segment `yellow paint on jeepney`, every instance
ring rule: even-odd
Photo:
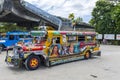
[[[11,57],[7,57],[7,61],[10,62],[11,62],[12,58],[11,60]]]
[[[25,53],[24,56],[25,60],[30,54],[29,53]]]
[[[96,42],[96,36],[94,36],[93,42]]]
[[[43,51],[45,54],[46,55],[48,56],[49,51],[49,47],[46,47]]]
[[[84,50],[86,51],[83,51],[83,55],[85,55],[87,51],[91,50],[90,49],[90,46],[86,46],[88,47]]]
[[[96,47],[92,50],[97,51],[99,50],[99,47]]]
[[[43,50],[46,55],[48,56],[49,51],[49,47],[52,43],[52,40],[51,42],[53,35],[51,31],[50,32],[48,31],[47,35],[48,33],[48,37],[45,43],[46,48]],[[48,39],[49,39],[49,40],[48,41]]]
[[[52,41],[51,40],[53,36],[53,34],[52,33],[48,31],[48,36],[47,40],[45,44],[46,47],[50,46]],[[50,39],[50,43],[48,40],[48,37]]]
[[[52,44],[52,39],[55,37],[60,37],[60,42],[61,46],[63,43],[62,38],[62,34],[61,36],[60,32],[54,31],[48,31],[48,36],[47,40],[45,44],[46,48],[45,47],[44,51],[47,56],[49,52],[49,48]],[[49,39],[49,40],[48,41],[48,39]]]

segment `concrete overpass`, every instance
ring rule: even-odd
[[[35,26],[39,26],[42,25],[42,26],[44,25],[53,27],[56,30],[74,30],[72,26],[72,22],[68,19],[60,17],[57,17],[46,12],[39,8],[38,8],[31,4],[23,0],[0,0],[0,22],[8,22],[17,23],[18,26],[24,26],[28,28],[29,29],[30,29]],[[84,27],[88,26],[87,28],[91,28],[88,25],[85,25],[82,24],[78,25],[76,25],[76,30],[77,28],[77,26],[80,28],[84,28]]]
[[[29,28],[34,27],[32,26],[37,26],[45,24],[45,25],[50,26],[51,26],[57,30],[60,30],[63,25],[62,23],[63,23],[61,19],[44,11],[43,10],[36,7],[29,3],[22,0],[0,0],[0,22],[10,22],[17,23],[18,26],[25,26]]]

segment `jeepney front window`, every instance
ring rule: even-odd
[[[7,39],[8,36],[6,35],[2,35],[1,34],[0,39]]]
[[[47,39],[47,35],[43,35],[42,37],[41,35],[41,41],[46,41]]]
[[[33,42],[33,43],[37,43],[44,44],[47,39],[47,37],[45,36],[40,36],[38,37],[34,37]]]
[[[9,40],[14,40],[15,36],[14,35],[10,35],[9,38]]]

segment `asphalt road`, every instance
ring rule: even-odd
[[[18,68],[12,68],[7,65],[4,60],[5,58],[5,52],[2,52],[2,54],[0,54],[0,80],[119,80],[120,78],[120,46],[106,45],[101,45],[102,56],[100,57],[96,57],[92,59],[86,60],[82,60],[74,62],[72,62],[64,64],[58,65],[48,68],[43,66],[41,67],[37,70],[32,71],[28,71],[24,68],[16,69]]]

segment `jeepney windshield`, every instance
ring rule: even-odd
[[[33,43],[38,43],[42,44],[45,43],[46,39],[47,41],[47,36],[45,31],[31,31],[30,33],[33,38],[34,36]]]

